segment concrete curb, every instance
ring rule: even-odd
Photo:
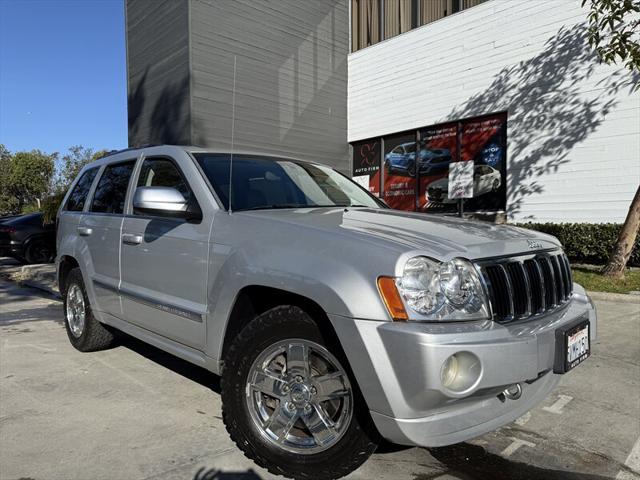
[[[594,300],[615,302],[622,303],[627,303],[640,304],[640,295],[625,294],[615,293],[602,292],[588,291],[588,295]]]
[[[58,300],[62,300],[58,290],[56,285],[52,286],[47,282],[42,282],[35,280],[29,279],[24,280],[18,280],[18,282],[26,286],[38,289],[47,293],[53,296]]]
[[[40,265],[4,265],[0,273],[3,276],[14,282],[43,291],[57,298],[60,298],[57,286],[55,267],[53,264],[42,264]]]

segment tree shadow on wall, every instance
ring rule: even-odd
[[[149,144],[153,145],[160,144],[183,145],[191,143],[190,134],[191,130],[189,104],[189,94],[190,84],[188,75],[163,87],[158,93],[150,94],[147,79],[149,72],[148,66],[137,82],[129,95],[128,103],[129,144],[132,148]]]
[[[448,118],[461,118],[499,111],[508,111],[508,170],[509,180],[507,192],[508,215],[511,219],[520,212],[527,197],[543,194],[545,184],[536,178],[557,172],[560,166],[570,161],[568,157],[573,148],[596,131],[617,103],[616,97],[621,88],[631,91],[640,76],[621,69],[607,71],[600,67],[596,56],[589,46],[586,36],[586,24],[582,23],[569,28],[564,27],[553,37],[546,42],[543,51],[530,59],[502,69],[495,77],[487,89],[474,95],[450,113]]]

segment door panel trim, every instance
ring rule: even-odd
[[[158,301],[150,297],[136,293],[126,288],[120,287],[119,288],[105,283],[92,277],[92,281],[103,288],[113,291],[129,298],[132,300],[147,306],[193,321],[200,323],[204,323],[203,314],[180,307],[173,304]]]

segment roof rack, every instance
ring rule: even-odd
[[[143,148],[147,148],[156,146],[160,146],[160,144],[156,144],[151,143],[147,144],[144,144],[132,147],[130,147],[118,150],[111,150],[107,152],[107,154],[100,158],[105,158],[111,156],[121,153],[129,151],[136,150]]]

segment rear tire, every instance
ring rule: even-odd
[[[348,370],[344,368],[347,364],[341,349],[325,336],[307,313],[295,306],[280,306],[261,314],[245,327],[232,343],[226,356],[222,379],[223,420],[232,439],[248,458],[274,474],[299,479],[334,479],[347,475],[365,462],[377,447],[367,409]],[[306,361],[294,361],[293,347],[304,353],[295,355]],[[324,381],[331,377],[331,386]],[[272,374],[279,379],[272,382]],[[267,379],[259,383],[256,378]]]
[[[69,273],[66,279],[63,295],[63,308],[65,316],[65,326],[70,342],[76,349],[82,352],[88,352],[106,349],[112,345],[114,337],[110,331],[96,319],[91,310],[80,268],[74,268]]]

